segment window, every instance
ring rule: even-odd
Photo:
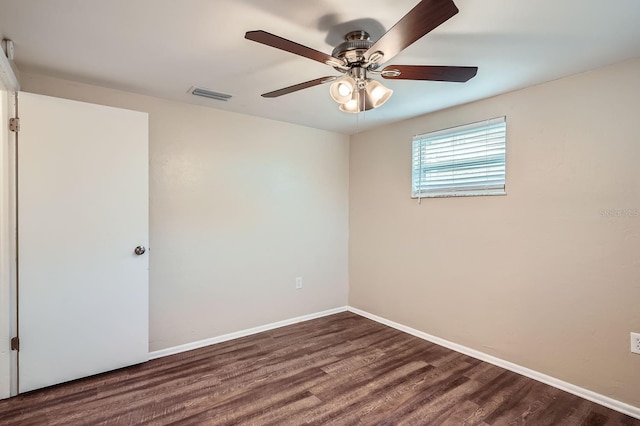
[[[484,121],[415,136],[412,145],[412,198],[454,196],[485,195],[496,195],[505,194],[506,122],[505,116]]]

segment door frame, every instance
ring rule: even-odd
[[[0,399],[17,395],[18,386],[17,379],[18,358],[17,352],[10,349],[10,339],[17,335],[17,214],[16,149],[17,140],[16,133],[9,131],[9,119],[16,117],[16,92],[1,90],[0,97],[2,104],[0,122],[0,305],[0,312],[4,313],[0,318]]]
[[[0,314],[0,361],[0,400],[17,394],[18,386],[17,364],[18,360],[17,352],[10,350],[10,338],[17,335],[17,238],[16,209],[17,185],[15,180],[16,174],[16,157],[17,135],[9,130],[9,119],[17,117],[17,93],[20,89],[17,71],[4,51],[0,49],[0,232]]]

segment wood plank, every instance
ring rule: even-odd
[[[129,425],[204,424],[219,425],[246,424],[420,425],[431,424],[499,425],[508,424],[553,425],[640,425],[640,421],[520,375],[455,352],[353,314],[345,312],[150,361],[143,364],[32,392],[0,402],[0,425]]]

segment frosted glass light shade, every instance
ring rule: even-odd
[[[366,91],[368,100],[371,104],[373,108],[377,108],[382,105],[390,98],[393,93],[392,89],[389,89],[382,84],[376,80],[369,79],[367,82]]]
[[[352,96],[355,90],[356,84],[355,80],[352,77],[345,75],[332,84],[330,88],[330,94],[334,101],[340,104],[344,104],[352,100]]]
[[[359,108],[357,95],[352,98],[352,99],[345,103],[340,105],[339,107],[340,111],[348,113],[356,114],[356,113],[360,112]]]

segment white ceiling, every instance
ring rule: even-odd
[[[274,119],[347,134],[551,80],[635,57],[640,57],[640,0],[454,0],[461,12],[392,59],[388,64],[446,65],[479,66],[478,75],[467,83],[385,80],[385,84],[395,91],[393,97],[380,108],[356,116],[339,112],[329,95],[327,84],[272,99],[263,99],[260,94],[324,76],[339,74],[326,65],[244,39],[245,31],[261,29],[329,54],[345,32],[365,28],[375,40],[417,4],[417,0],[25,0],[0,0],[0,36],[14,40],[17,66],[21,71],[39,73],[112,88]],[[233,95],[231,101],[223,102],[195,97],[186,92],[194,85]]]

